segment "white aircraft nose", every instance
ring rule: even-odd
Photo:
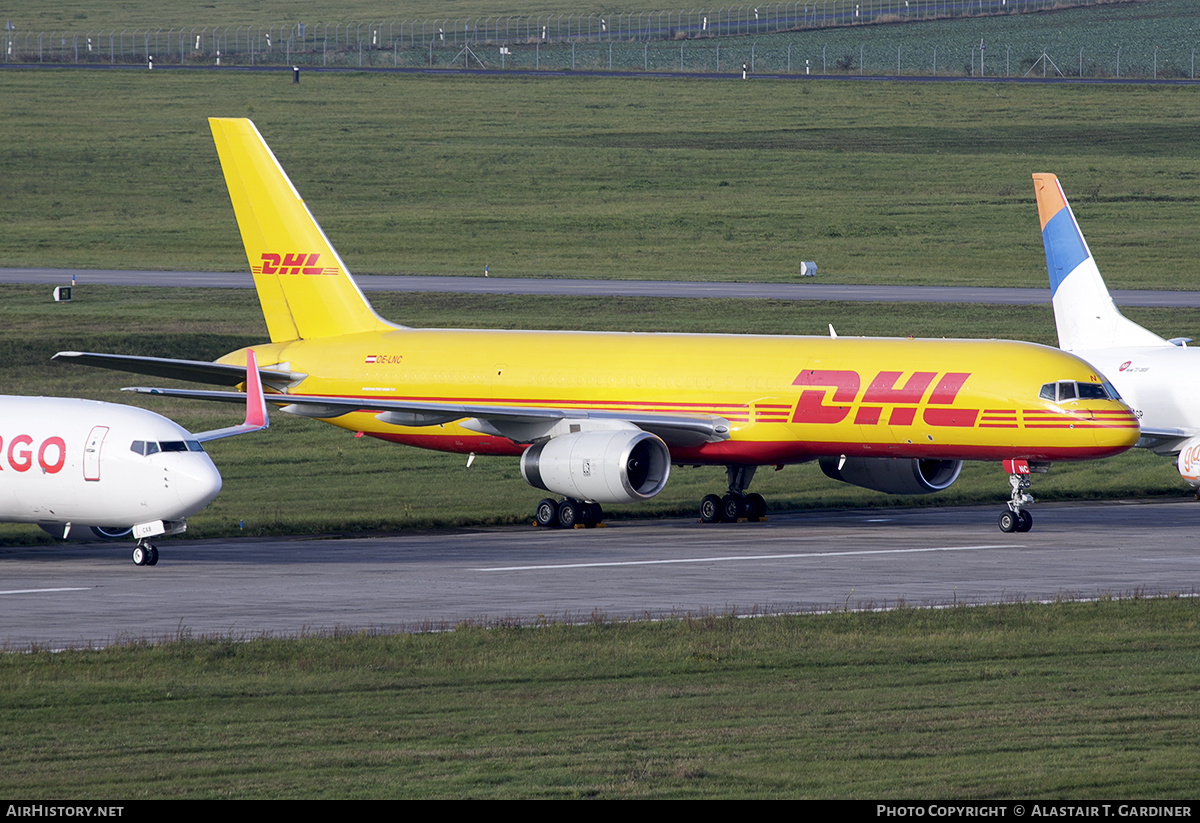
[[[186,509],[186,516],[194,514],[202,509],[217,496],[222,486],[222,479],[217,469],[205,452],[191,452],[174,467],[176,490],[182,507]]]

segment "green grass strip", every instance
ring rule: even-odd
[[[1200,247],[1197,233],[1200,118],[1192,87],[805,82],[314,74],[292,85],[290,72],[4,70],[0,75],[7,116],[0,120],[0,179],[9,216],[0,239],[0,265],[242,271],[247,265],[207,125],[208,115],[252,117],[353,272],[479,275],[505,276],[798,281],[800,261],[816,260],[822,282],[1047,287],[1031,172],[1058,173],[1101,268],[1114,288],[1184,288]]]
[[[155,646],[0,655],[0,792],[7,796],[70,798],[699,798],[775,797],[938,798],[1188,798],[1199,790],[1200,754],[1195,746],[1197,611],[1195,599],[1036,604],[751,619],[703,615],[655,623],[614,623],[595,618],[583,625],[459,626],[452,633],[283,639],[188,638]]]

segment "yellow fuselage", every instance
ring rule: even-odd
[[[1124,404],[1113,400],[1079,400],[1059,403],[1039,398],[1040,386],[1058,381],[1099,382],[1101,378],[1084,362],[1059,350],[1028,343],[996,341],[410,329],[403,328],[254,346],[263,367],[275,364],[308,376],[288,391],[308,395],[505,406],[717,416],[729,421],[728,440],[670,449],[673,462],[761,465],[795,463],[823,456],[1059,460],[1088,459],[1116,454],[1132,446],[1139,434],[1136,420]],[[416,427],[383,424],[369,411],[328,418],[333,425],[390,441],[443,451],[518,455],[526,445],[469,430],[456,423]],[[221,362],[245,362],[244,350],[223,357]]]

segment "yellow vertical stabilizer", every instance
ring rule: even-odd
[[[210,126],[271,340],[275,342],[317,338],[396,328],[377,316],[253,123],[245,118],[209,118]]]

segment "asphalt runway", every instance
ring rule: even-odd
[[[261,636],[359,630],[404,631],[446,628],[465,620],[489,622],[634,618],[717,612],[751,613],[1032,600],[1197,592],[1200,588],[1200,558],[1195,537],[1200,505],[1193,501],[1054,504],[1034,507],[1035,529],[1027,534],[1003,534],[995,526],[1001,506],[777,513],[761,524],[703,525],[691,520],[612,522],[606,528],[565,532],[523,527],[478,528],[352,539],[283,538],[209,541],[163,540],[159,566],[136,568],[129,559],[130,543],[0,548],[0,644],[13,651],[36,645],[51,648],[205,635],[249,639]]]
[[[355,277],[362,291],[402,291],[480,294],[515,294],[713,298],[711,297],[870,302],[938,302],[1025,305],[1050,304],[1050,289],[953,287],[881,286],[823,284],[814,280],[796,283],[761,283],[558,279],[381,275]],[[252,288],[250,273],[180,272],[0,268],[0,283],[43,284],[49,288],[71,284],[73,276],[77,287],[107,285],[206,288]],[[1200,308],[1200,291],[1112,290],[1113,299],[1120,306]]]

